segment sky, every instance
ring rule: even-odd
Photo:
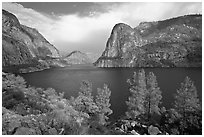
[[[129,25],[134,28],[141,22],[148,21],[156,21],[189,14],[195,14],[202,13],[202,3],[197,2],[193,3],[187,2],[176,2],[172,3],[168,2],[163,3],[155,2],[152,3],[148,2],[143,3],[133,2],[101,2],[103,3],[95,2],[22,2],[14,3],[2,2],[2,8],[16,15],[20,22],[22,24],[36,29],[52,44],[62,53],[67,53],[71,52],[75,50],[79,50],[86,53],[92,53],[101,54],[104,50],[108,39],[115,24],[120,23],[125,23]]]

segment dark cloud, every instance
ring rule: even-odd
[[[86,52],[95,52],[100,53],[104,50],[106,42],[114,25],[121,22],[129,24],[132,27],[136,27],[140,22],[145,21],[155,21],[162,20],[177,16],[195,13],[202,13],[202,3],[135,3],[80,3],[75,3],[19,3],[2,3],[3,8],[15,14],[19,19],[22,24],[38,29],[45,37],[61,51],[66,51],[70,52],[73,50],[80,50]]]

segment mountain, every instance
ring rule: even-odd
[[[140,23],[137,27],[133,28],[123,23],[116,24],[112,30],[111,34],[107,42],[105,50],[99,58],[94,64],[99,67],[201,67],[202,65],[202,15],[186,15],[161,21],[151,22],[144,22]]]
[[[91,61],[92,63],[96,62],[98,58],[99,58],[101,54],[99,53],[88,52],[87,54],[86,52],[86,54]]]
[[[72,52],[66,56],[63,60],[64,60],[68,63],[66,64],[92,64],[93,62],[92,61],[88,56],[88,55],[79,51],[74,51]]]
[[[14,70],[18,70],[23,69],[21,70],[26,71],[26,69],[32,69],[28,71],[32,71],[39,70],[46,68],[48,68],[52,66],[63,66],[63,64],[60,60],[60,58],[59,51],[42,36],[36,29],[25,26],[20,24],[20,23],[16,16],[9,12],[5,10],[2,10],[2,63],[3,69],[8,68],[14,68]]]

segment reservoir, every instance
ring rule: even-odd
[[[104,83],[106,83],[111,91],[111,109],[113,110],[113,114],[109,117],[112,119],[115,119],[125,114],[127,107],[125,101],[127,101],[130,94],[128,87],[127,79],[132,77],[133,73],[137,71],[142,68],[97,68],[92,66],[76,65],[71,66],[63,68],[54,68],[38,72],[29,73],[25,74],[19,74],[26,80],[27,84],[35,87],[48,88],[50,87],[55,89],[58,92],[65,92],[65,97],[69,99],[72,96],[76,98],[80,89],[80,84],[83,80],[87,80],[91,82],[93,86],[93,95],[96,95],[97,88],[103,88]],[[152,72],[156,75],[158,84],[162,93],[162,102],[161,106],[168,108],[166,109],[173,107],[174,97],[176,90],[180,88],[180,85],[184,80],[186,76],[190,77],[197,89],[200,101],[201,101],[202,97],[202,68],[144,68],[147,75],[150,72]]]

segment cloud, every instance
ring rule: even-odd
[[[145,21],[156,21],[174,17],[182,15],[184,15],[192,13],[202,13],[202,4],[200,3],[177,3],[179,2],[173,3],[161,3],[157,2],[150,3],[152,2],[144,3],[140,3],[134,2],[136,3],[125,3],[118,5],[118,4],[108,7],[111,15],[118,15],[123,22],[127,22],[129,24],[133,27],[137,26],[140,22]]]
[[[16,15],[22,24],[38,29],[40,33],[44,35],[46,39],[56,46],[58,49],[63,50],[67,49],[69,51],[74,50],[78,50],[82,49],[88,52],[102,52],[105,47],[105,44],[110,34],[111,30],[115,24],[121,22],[126,23],[135,28],[140,22],[145,21],[155,21],[192,13],[202,13],[202,3],[98,3],[97,7],[98,6],[104,9],[103,12],[95,11],[90,11],[90,14],[86,16],[81,16],[77,13],[73,14],[56,16],[48,15],[35,11],[34,9],[26,8],[19,4],[15,3],[3,3],[2,7]]]
[[[52,19],[43,14],[38,12],[34,10],[29,8],[25,8],[21,5],[16,3],[11,3],[3,2],[2,4],[2,8],[16,15],[19,20],[21,24],[34,28],[38,29],[38,31],[44,35],[47,38],[52,41],[52,39],[49,35],[50,30],[51,30],[55,23],[56,22]]]

